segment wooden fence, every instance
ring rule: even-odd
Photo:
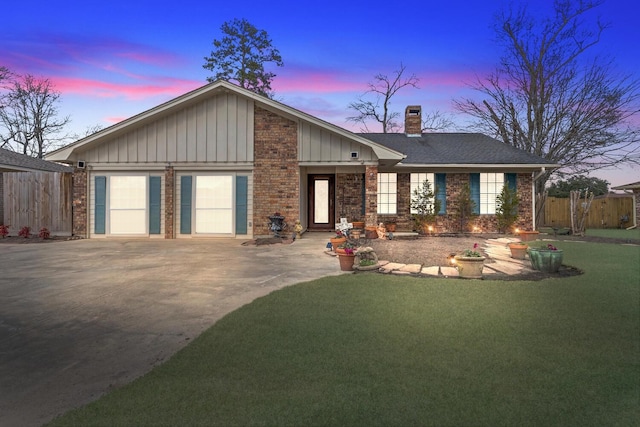
[[[42,227],[48,228],[52,235],[65,236],[70,236],[72,232],[72,174],[60,172],[9,172],[3,174],[3,193],[4,223],[9,226],[10,235],[16,235],[22,226],[29,226],[32,233],[37,234]]]
[[[624,216],[628,216],[628,222],[623,226],[627,227],[632,225],[634,207],[632,196],[610,196],[593,199],[586,221],[586,228],[621,228],[620,218]],[[570,206],[570,198],[562,198],[548,197],[544,209],[544,218],[542,222],[546,227],[571,227]]]

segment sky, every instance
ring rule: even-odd
[[[204,57],[211,53],[213,40],[221,37],[220,25],[235,18],[245,18],[258,28],[266,30],[284,60],[284,67],[272,69],[277,75],[271,84],[277,100],[346,129],[359,132],[360,127],[345,119],[354,114],[347,106],[361,95],[377,73],[392,75],[403,63],[407,72],[420,78],[419,89],[405,88],[392,99],[392,109],[403,114],[406,105],[421,105],[425,113],[436,111],[454,114],[451,100],[478,95],[467,87],[477,76],[485,76],[497,66],[501,52],[492,28],[494,14],[509,4],[509,0],[479,1],[344,1],[326,0],[322,2],[288,1],[183,1],[111,0],[107,3],[72,0],[9,1],[0,8],[5,19],[0,27],[0,63],[16,73],[49,78],[61,95],[60,114],[71,118],[68,132],[80,134],[97,125],[106,127],[204,85],[211,72],[202,68]],[[586,17],[589,22],[598,17],[611,24],[593,52],[611,55],[620,72],[638,77],[640,66],[640,33],[636,27],[635,0],[605,0],[604,4]],[[607,180],[614,186],[640,181],[640,168],[635,167],[593,172],[592,176]],[[552,8],[553,0],[536,0],[529,3],[544,13]],[[468,117],[452,115],[459,127],[468,123]]]

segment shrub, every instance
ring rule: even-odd
[[[0,237],[4,238],[5,237],[9,234],[9,231],[7,226],[5,225],[0,225]]]
[[[427,227],[431,224],[435,223],[436,218],[441,206],[441,201],[435,197],[435,192],[433,191],[429,180],[425,179],[423,183],[419,187],[414,190],[411,200],[411,208],[418,213],[412,214],[416,230],[420,232],[426,232]]]
[[[520,200],[515,189],[510,188],[506,183],[502,189],[500,194],[496,197],[496,216],[498,228],[500,232],[506,232],[518,218],[518,205]]]
[[[30,234],[30,227],[26,226],[23,226],[20,230],[18,234],[18,236],[26,238],[28,238]]]
[[[50,231],[45,227],[44,227],[40,229],[39,236],[42,239],[49,239],[50,237]]]

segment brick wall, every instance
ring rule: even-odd
[[[377,209],[377,178],[378,170],[377,166],[366,166],[365,173],[365,226],[377,226],[378,222]]]
[[[164,189],[165,195],[165,239],[175,239],[175,234],[174,230],[175,220],[174,211],[175,207],[174,203],[175,191],[175,173],[172,166],[167,166],[165,169],[164,183],[165,187]]]
[[[72,176],[73,182],[72,207],[72,235],[85,238],[87,237],[88,206],[87,193],[87,173],[86,169],[75,169]]]
[[[469,183],[469,174],[464,172],[459,174],[447,174],[446,179],[446,214],[438,216],[435,227],[435,232],[441,233],[450,232],[457,232],[459,228],[459,220],[455,217],[458,207],[456,201],[463,186]],[[397,215],[379,215],[379,221],[386,222],[396,221],[398,231],[409,231],[413,229],[413,223],[410,211],[410,202],[411,198],[410,187],[410,174],[398,174],[398,194]],[[524,229],[531,229],[533,218],[531,185],[533,180],[530,173],[517,174],[517,190],[520,200],[518,211],[519,217],[514,226]],[[484,232],[498,232],[497,221],[494,215],[479,215],[469,221],[467,231],[472,232],[474,226]]]
[[[297,151],[297,124],[292,121],[256,106],[255,110],[254,129],[254,235],[268,235],[268,216],[277,211],[285,217],[285,221],[292,227],[296,219],[300,218],[300,175]]]
[[[362,212],[363,203],[364,203],[363,197],[364,175],[351,173],[347,174],[336,174],[336,191],[337,211],[339,218],[335,218],[337,222],[340,217],[344,217],[351,221],[364,221],[364,216]]]

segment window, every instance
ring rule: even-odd
[[[397,210],[397,173],[378,173],[377,198],[377,214],[396,214]]]
[[[440,209],[438,214],[442,215],[446,214],[446,174],[442,173],[436,173],[434,179],[435,177],[435,188],[434,192],[436,193],[436,197],[440,202]]]
[[[425,180],[428,180],[431,187],[431,191],[435,194],[435,188],[434,173],[411,173],[410,178],[410,187],[411,201],[414,197],[414,191],[422,186]],[[413,207],[410,212],[413,214],[418,213]]]
[[[481,214],[495,214],[496,206],[496,198],[500,193],[504,185],[504,173],[477,173],[473,174],[470,174],[470,180],[471,194],[472,198],[476,204],[475,212]]]

